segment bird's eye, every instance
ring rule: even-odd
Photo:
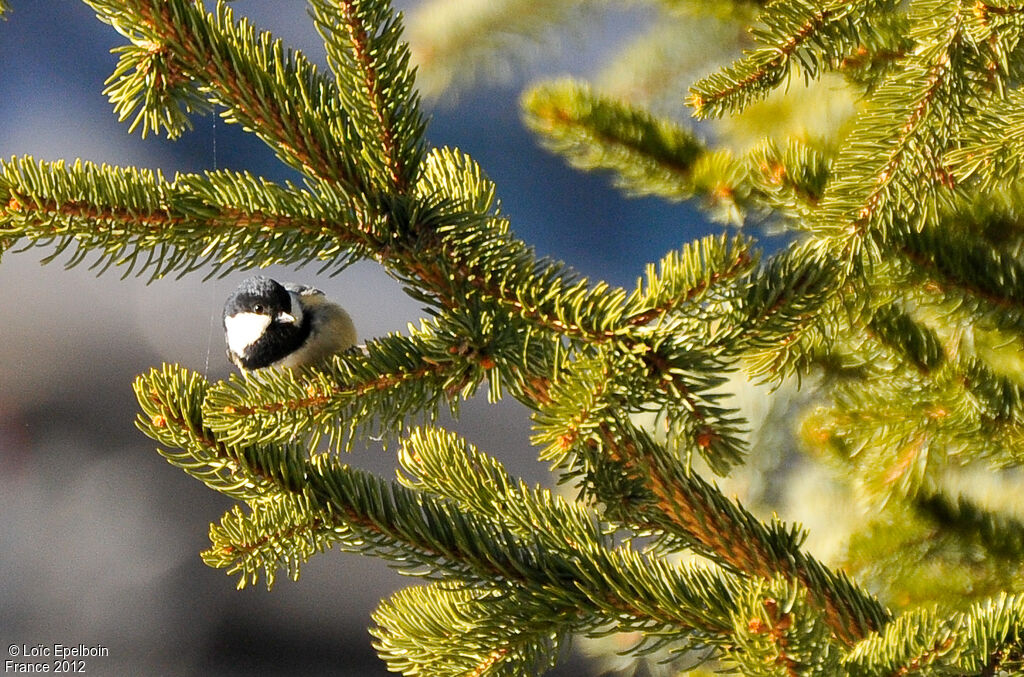
[[[253,311],[258,314],[263,313],[264,309],[264,305],[258,303],[253,305]]]

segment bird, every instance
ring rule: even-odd
[[[225,301],[223,320],[228,359],[243,372],[273,367],[295,368],[322,364],[332,356],[346,351],[355,346],[357,337],[353,321],[343,308],[332,301],[320,290],[309,286],[278,282],[262,275],[246,278]]]

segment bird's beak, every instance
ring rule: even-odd
[[[284,323],[296,324],[297,320],[295,316],[287,312],[282,312],[277,315],[275,319],[279,322]]]

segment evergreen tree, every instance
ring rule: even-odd
[[[240,503],[211,528],[205,562],[238,575],[239,585],[297,576],[307,558],[333,547],[378,556],[429,580],[381,603],[372,630],[380,656],[397,673],[434,675],[533,674],[553,665],[569,637],[628,633],[630,656],[681,657],[680,672],[708,659],[720,669],[748,675],[1013,674],[1024,669],[1024,598],[1019,593],[1024,539],[1018,484],[997,493],[992,477],[1011,478],[1024,457],[1024,390],[1019,345],[1024,328],[1023,117],[1024,7],[1004,2],[778,0],[772,3],[651,0],[664,19],[607,74],[608,92],[570,79],[540,84],[522,99],[527,120],[549,146],[580,168],[605,170],[626,192],[700,200],[717,219],[747,226],[742,235],[711,235],[667,254],[630,291],[581,278],[563,263],[542,259],[513,234],[488,179],[465,153],[430,146],[400,17],[385,0],[310,0],[311,16],[326,45],[330,75],[235,15],[224,1],[209,12],[193,0],[86,0],[127,42],[106,90],[118,115],[143,133],[183,134],[194,114],[221,109],[224,121],[244,125],[304,178],[300,186],[227,170],[166,177],[143,169],[15,158],[0,163],[0,250],[34,244],[148,277],[320,261],[328,273],[356,259],[374,259],[429,308],[429,317],[406,334],[382,336],[318,369],[260,372],[215,383],[173,364],[138,377],[139,423],[171,464]],[[595,3],[493,3],[445,23],[448,45],[419,58],[428,87],[472,79],[480,62],[507,63],[507,34],[547,32]],[[412,423],[457,405],[483,386],[491,399],[514,397],[533,411],[536,450],[573,493],[562,495],[512,478],[499,461],[449,431]],[[801,526],[758,516],[769,500],[795,492],[792,466],[820,473],[867,508],[853,525],[842,506],[829,519],[852,530],[831,563],[809,553]],[[746,380],[804,392],[799,456],[747,420],[724,390]],[[743,56],[693,83],[687,101],[696,117],[720,122],[695,129],[683,125],[678,86],[698,68],[687,35],[732,35],[752,23]],[[403,469],[394,482],[347,466],[338,454],[365,435],[390,439]],[[720,488],[747,465],[768,466],[779,485],[743,506]],[[809,114],[839,102],[849,111],[815,127]],[[784,232],[786,244],[770,255],[758,253],[769,233]],[[472,69],[460,71],[452,54],[473,54]],[[721,44],[699,63],[724,57]]]

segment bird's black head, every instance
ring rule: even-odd
[[[241,283],[227,300],[224,309],[224,317],[234,316],[240,313],[250,313],[258,315],[264,315],[274,318],[283,312],[288,313],[292,312],[290,295],[284,287],[274,280],[263,276],[252,276]]]
[[[309,336],[311,325],[309,315],[299,307],[293,307],[292,296],[280,283],[263,276],[253,276],[242,282],[225,303],[223,319],[229,359],[243,369],[252,370],[270,366],[300,348]]]

